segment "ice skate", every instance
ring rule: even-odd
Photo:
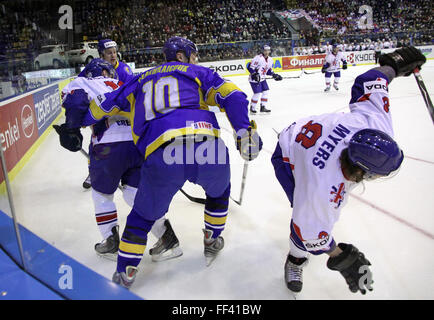
[[[289,254],[288,255],[285,264],[284,269],[285,281],[288,288],[291,292],[296,293],[301,292],[303,284],[303,279],[302,277],[303,269],[308,263],[308,258],[296,258]]]
[[[95,244],[95,250],[98,256],[106,258],[110,260],[117,261],[117,257],[119,246],[120,241],[119,238],[118,226],[116,226],[111,229],[112,235],[100,243]]]
[[[260,110],[261,113],[263,113],[267,114],[271,112],[272,111],[268,109],[263,105],[261,105]]]
[[[250,114],[256,114],[257,112],[251,105],[250,110]]]
[[[169,220],[165,219],[164,224],[166,226],[166,230],[161,238],[157,242],[154,247],[149,250],[149,252],[152,257],[152,261],[158,262],[178,257],[184,254],[179,246],[179,242],[170,224]]]
[[[336,84],[333,85],[334,89],[338,91],[339,89],[338,85]]]
[[[138,268],[133,266],[127,266],[126,268],[126,272],[122,272],[120,273],[116,271],[113,275],[112,280],[113,282],[122,286],[128,289],[130,288],[134,281],[137,273],[138,272]]]
[[[206,260],[206,265],[209,266],[215,259],[220,251],[223,249],[224,245],[224,241],[223,237],[219,236],[218,237],[213,239],[212,237],[213,233],[213,231],[208,229],[203,229],[204,235],[204,253]]]
[[[88,189],[91,188],[91,182],[90,173],[85,180],[82,185],[84,189]]]
[[[324,92],[326,92],[330,91],[331,86],[329,85],[328,84],[324,90]]]

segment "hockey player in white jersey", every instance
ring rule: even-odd
[[[337,91],[339,88],[338,86],[341,74],[340,73],[340,65],[342,61],[342,68],[343,70],[347,69],[347,62],[344,55],[342,51],[340,51],[336,45],[333,45],[332,51],[326,55],[324,64],[321,71],[325,74],[325,79],[326,87],[323,91],[327,92],[330,90],[331,84],[331,76],[334,75],[334,81],[333,86]]]
[[[275,81],[279,81],[283,78],[278,74],[274,73],[272,68],[273,64],[273,59],[269,56],[271,51],[270,45],[264,45],[262,53],[254,57],[253,59],[247,66],[248,71],[250,72],[249,79],[250,84],[254,93],[251,99],[250,106],[250,114],[256,114],[256,105],[260,100],[260,112],[265,113],[270,113],[272,110],[267,109],[269,88],[266,79],[266,75],[271,75]]]
[[[95,250],[98,255],[116,261],[119,244],[119,239],[117,211],[113,195],[121,182],[123,197],[127,204],[132,208],[140,178],[140,168],[143,162],[143,158],[133,143],[131,127],[128,119],[122,116],[117,115],[109,118],[105,121],[101,121],[92,126],[92,133],[91,144],[89,148],[90,163],[89,170],[92,182],[92,197],[94,205],[96,221],[103,240],[95,245]],[[81,119],[75,119],[72,110],[76,108],[86,109],[92,99],[101,99],[106,92],[110,92],[119,88],[123,83],[117,79],[117,74],[112,65],[101,59],[97,58],[92,60],[83,71],[84,76],[80,76],[66,86],[62,91],[63,106],[66,110],[66,122],[60,126],[54,126],[60,137],[61,145],[71,151],[80,151],[83,138],[79,129],[68,129],[77,128],[74,124]],[[182,255],[178,240],[168,220],[163,217],[154,224],[152,232],[159,240],[154,248],[150,252],[154,261],[158,261]]]
[[[358,183],[380,177],[390,177],[397,171],[403,160],[403,153],[393,138],[393,132],[388,90],[390,82],[396,77],[410,75],[414,69],[424,64],[427,58],[415,47],[406,47],[380,57],[380,66],[367,71],[356,78],[351,93],[350,112],[316,115],[297,120],[279,134],[279,140],[271,160],[275,170],[276,177],[283,188],[293,208],[290,229],[290,249],[284,267],[284,276],[287,287],[294,292],[300,292],[302,288],[302,272],[308,261],[309,254],[328,254],[327,268],[340,272],[352,292],[359,291],[363,294],[372,289],[372,283],[361,281],[362,276],[369,271],[370,262],[354,245],[347,243],[337,243],[332,234],[334,225],[337,221],[350,192]]]

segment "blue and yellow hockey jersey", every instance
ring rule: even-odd
[[[145,157],[149,155],[163,144],[178,136],[197,134],[208,135],[218,137],[221,131],[214,113],[209,110],[209,106],[217,106],[225,112],[234,130],[247,129],[250,125],[248,115],[248,103],[247,96],[234,84],[226,80],[210,69],[202,66],[178,62],[168,62],[138,75],[133,78],[116,91],[100,95],[95,99],[91,101],[89,109],[84,119],[83,125],[90,125],[105,117],[120,114],[130,119],[133,138],[136,145]]]

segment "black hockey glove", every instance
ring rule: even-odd
[[[256,71],[255,72],[251,74],[251,77],[253,81],[259,83],[261,80],[260,74]]]
[[[393,52],[381,55],[379,58],[379,62],[381,66],[387,65],[392,67],[395,71],[397,76],[407,76],[411,75],[415,68],[420,68],[426,61],[426,57],[422,54],[420,50],[416,48],[411,46],[412,47],[405,47],[398,49]]]
[[[321,70],[322,73],[326,73],[327,68],[324,64]]]
[[[246,129],[242,129],[235,133],[236,145],[237,149],[240,153],[241,157],[245,160],[250,161],[254,159],[258,156],[263,144],[262,140],[257,132],[257,128],[256,124],[253,119],[250,126]]]
[[[345,60],[343,63],[342,69],[345,70],[347,69],[347,63]]]
[[[79,128],[73,129],[68,129],[65,124],[60,125],[62,126],[54,125],[53,126],[54,128],[59,135],[60,143],[62,147],[73,152],[77,152],[77,151],[81,150],[82,146],[83,137],[81,133]]]
[[[272,76],[275,81],[281,81],[282,80],[282,76],[278,74],[274,73],[273,74]]]
[[[330,257],[327,262],[327,267],[332,270],[339,271],[345,279],[349,287],[350,291],[354,293],[359,291],[363,294],[367,293],[365,287],[370,291],[374,290],[371,286],[372,282],[372,274],[368,267],[372,264],[365,258],[364,254],[351,244],[339,243],[338,246],[343,252],[335,257]]]

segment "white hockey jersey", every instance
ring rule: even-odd
[[[324,64],[328,63],[329,65],[329,67],[325,70],[328,72],[335,72],[339,71],[341,67],[340,63],[346,61],[346,59],[344,53],[340,51],[339,50],[335,56],[333,53],[331,53],[327,54],[325,58]]]
[[[270,57],[265,58],[262,54],[258,54],[260,55],[255,56],[250,63],[250,69],[254,70],[258,70],[259,73],[261,78],[261,81],[264,81],[268,72],[273,69],[272,68],[273,64],[273,59]],[[250,82],[254,82],[251,77],[251,75],[249,75],[249,80]]]
[[[380,130],[393,137],[392,121],[389,109],[388,78],[380,72],[371,70],[355,79],[349,113],[335,113],[311,116],[298,120],[280,133],[279,138],[279,143],[284,161],[289,163],[292,169],[295,181],[292,220],[296,232],[300,241],[291,239],[298,248],[312,252],[329,250],[333,241],[332,232],[334,225],[339,218],[340,212],[347,200],[349,193],[357,184],[346,179],[342,173],[339,158],[343,149],[348,147],[349,141],[356,132],[362,129],[371,128]]]
[[[90,78],[78,77],[63,88],[62,93],[63,102],[66,99],[67,95],[75,90],[82,89],[87,93],[90,101],[105,93],[113,91],[120,87],[120,85],[123,83],[115,79],[102,77]],[[99,138],[93,134],[91,140],[94,145],[102,143],[110,143],[124,141],[133,141],[130,123],[128,119],[121,116],[117,115],[108,118],[104,121],[107,128],[104,132],[103,136]]]

